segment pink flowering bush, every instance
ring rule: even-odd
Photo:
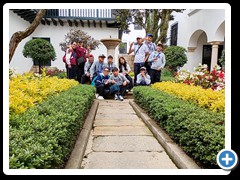
[[[181,70],[175,77],[175,82],[181,82],[187,84],[193,84],[197,86],[201,86],[205,89],[211,88],[214,90],[220,90],[225,88],[225,74],[223,70],[221,70],[221,67],[217,65],[214,67],[212,71],[208,71],[207,69],[207,65],[206,64],[202,65],[200,63],[198,67],[194,68],[194,72],[190,73],[190,72],[185,70]]]
[[[61,70],[60,70],[57,68],[47,68],[49,69],[45,69],[46,73],[46,75],[52,77],[53,76],[57,76],[59,78],[66,78],[67,76],[65,71]]]

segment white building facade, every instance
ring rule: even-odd
[[[225,9],[193,9],[189,10],[186,10],[182,13],[178,13],[174,14],[175,20],[170,22],[168,35],[169,39],[168,44],[171,45],[176,45],[184,47],[187,51],[187,55],[188,61],[182,68],[188,70],[192,72],[199,64],[206,64],[212,69],[216,65],[218,60],[221,56],[221,52],[225,47]]]
[[[42,18],[42,22],[31,35],[24,39],[19,43],[14,55],[9,65],[11,69],[11,67],[16,68],[17,72],[20,73],[28,72],[34,66],[32,58],[25,58],[22,53],[25,43],[30,40],[34,38],[44,38],[49,40],[53,46],[55,50],[56,54],[56,60],[52,61],[50,67],[56,67],[61,70],[65,70],[65,65],[62,60],[64,53],[59,45],[59,43],[64,41],[65,35],[72,29],[80,29],[85,32],[89,35],[96,40],[99,40],[107,38],[121,38],[119,32],[118,25],[112,15],[112,10],[105,9],[101,11],[93,10],[95,12],[85,9],[81,10],[81,9],[74,10],[64,9],[59,10],[58,16]],[[30,24],[26,11],[9,10],[9,40],[14,33],[18,31],[24,31]],[[107,57],[107,50],[105,46],[101,43],[97,49],[90,52],[94,55],[94,59],[97,60],[99,54],[103,54]],[[116,59],[118,58],[118,48],[116,48],[115,54],[111,55]],[[19,16],[25,14],[26,18]],[[107,61],[107,58],[104,60]],[[68,16],[71,15],[71,17]]]

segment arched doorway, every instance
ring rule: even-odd
[[[206,64],[210,66],[211,58],[211,48],[208,47],[208,38],[206,32],[200,29],[193,32],[189,40],[188,49],[188,62],[190,66],[189,69],[192,69],[200,64]]]

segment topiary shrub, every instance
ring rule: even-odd
[[[24,45],[23,54],[24,57],[32,58],[33,60],[38,61],[39,67],[39,73],[41,73],[41,67],[48,63],[50,60],[54,61],[56,57],[55,49],[54,48],[50,42],[44,39],[36,38],[38,39],[33,39],[29,41]]]
[[[180,46],[168,46],[164,51],[164,53],[166,57],[166,66],[167,66],[174,72],[175,70],[176,72],[178,67],[182,67],[185,63],[187,63],[186,49]]]

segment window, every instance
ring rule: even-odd
[[[171,26],[171,39],[170,44],[171,46],[175,45],[176,46],[177,45],[177,41],[178,27],[178,23],[177,23]]]
[[[33,39],[38,39],[36,38],[44,39],[50,42],[50,38],[44,37],[33,37]],[[39,66],[39,62],[37,60],[33,60],[33,65],[35,66]],[[51,66],[51,59],[49,62],[43,65],[44,66]]]

